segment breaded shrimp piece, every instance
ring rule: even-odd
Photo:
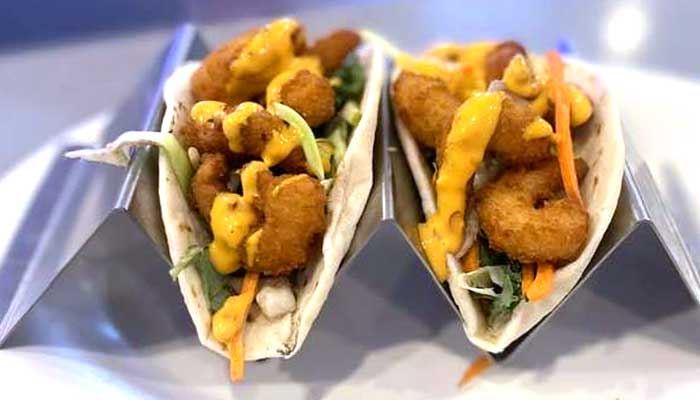
[[[328,35],[317,40],[308,50],[309,54],[317,55],[320,59],[325,71],[331,72],[339,68],[349,53],[350,53],[359,45],[361,38],[356,32],[351,30],[342,29],[335,31]]]
[[[230,78],[231,73],[229,69],[231,64],[241,53],[245,47],[255,35],[259,32],[259,28],[255,28],[250,30],[226,43],[219,48],[208,54],[200,66],[194,73],[191,78],[191,89],[195,101],[204,100],[213,100],[222,101],[234,105],[241,101],[236,96],[232,96],[226,89],[226,84]]]
[[[310,127],[316,127],[324,123],[334,116],[335,112],[335,93],[328,80],[307,70],[300,70],[284,83],[280,90],[280,99],[282,103],[292,108],[302,116]]]
[[[226,190],[226,186],[229,171],[226,158],[223,154],[217,153],[204,153],[201,158],[201,162],[191,181],[192,202],[199,213],[206,221],[210,221],[210,211],[215,198],[217,194]]]
[[[504,252],[510,257],[524,263],[539,262],[549,262],[558,263],[576,259],[585,245],[588,237],[589,221],[587,211],[575,202],[562,195],[562,180],[557,160],[551,159],[534,165],[532,169],[519,168],[507,171],[497,180],[486,185],[477,195],[477,210],[480,226],[487,236],[491,248]],[[577,160],[576,168],[580,179],[588,169],[584,161]]]
[[[523,134],[526,127],[538,117],[529,104],[525,101],[509,94],[503,101],[501,114],[495,131],[489,143],[488,150],[500,161],[507,165],[519,165],[537,162],[552,157],[550,151],[551,141],[547,138],[524,140]]]
[[[326,198],[324,190],[317,180],[306,174],[275,176],[266,171],[258,174],[258,185],[262,194],[259,204],[262,208],[264,219],[255,258],[251,264],[249,260],[247,269],[271,275],[285,274],[305,265],[309,259],[319,238],[325,230],[325,208]]]
[[[278,163],[279,167],[287,173],[294,174],[308,173],[309,169],[305,154],[304,153],[302,147],[298,146],[279,164]]]
[[[485,74],[487,83],[493,81],[491,80],[501,79],[505,70],[513,57],[518,54],[527,55],[525,48],[517,42],[513,41],[506,41],[501,43],[488,53],[485,59]]]
[[[272,136],[273,132],[284,129],[286,125],[283,120],[263,109],[252,113],[240,127],[241,142],[244,154],[255,157],[259,157],[262,153],[266,144]]]
[[[420,144],[429,148],[435,148],[442,141],[442,137],[448,132],[454,115],[461,104],[460,100],[450,92],[443,80],[403,71],[393,85],[392,99],[396,112],[409,131]]]
[[[221,115],[213,119],[202,124],[198,123],[192,119],[188,111],[185,123],[178,133],[178,140],[185,149],[192,147],[196,148],[201,154],[206,153],[221,153],[230,156],[230,152],[227,139],[222,130],[222,121],[220,117],[234,110],[228,106]]]
[[[244,101],[250,100],[263,93],[268,82],[286,66],[280,63],[283,59],[268,62],[265,67],[255,71],[231,69],[234,63],[245,51],[246,47],[257,34],[264,33],[270,26],[255,28],[233,39],[209,54],[194,73],[191,79],[191,90],[195,100],[215,100],[225,102],[231,105],[236,105]],[[291,42],[292,51],[295,55],[299,55],[306,50],[306,41],[304,29],[301,25],[291,25],[295,28],[289,32],[288,38]],[[259,52],[260,57],[270,57],[264,52]],[[282,22],[278,20],[270,24]]]

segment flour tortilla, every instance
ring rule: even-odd
[[[354,235],[355,229],[365,207],[372,184],[372,157],[382,83],[384,78],[384,62],[382,53],[377,47],[365,45],[358,50],[359,59],[365,70],[366,78],[365,89],[361,103],[362,116],[351,137],[347,151],[336,175],[333,186],[328,196],[327,208],[328,226],[323,238],[321,254],[302,271],[298,282],[293,282],[297,301],[297,311],[270,321],[261,312],[251,312],[252,320],[245,325],[245,360],[254,360],[276,357],[290,358],[299,350],[329,293],[337,271]],[[207,231],[189,206],[178,184],[177,179],[162,149],[159,155],[159,194],[161,209],[171,260],[176,263],[191,245],[207,245],[211,239]],[[206,347],[228,358],[226,347],[213,338],[211,328],[211,318],[197,269],[189,267],[178,276],[178,282],[188,311],[194,323],[200,342]],[[187,112],[193,103],[190,88],[190,78],[198,66],[198,61],[181,66],[169,79],[164,86],[164,97],[166,108],[162,128],[163,132],[177,133],[184,122]]]
[[[589,237],[586,245],[578,259],[556,270],[553,292],[546,298],[537,302],[521,302],[514,311],[510,319],[502,329],[494,332],[487,327],[486,318],[478,304],[468,291],[459,286],[458,279],[461,269],[456,256],[448,255],[447,262],[449,271],[448,286],[463,318],[463,328],[469,340],[478,347],[493,353],[501,352],[510,344],[531,329],[555,308],[577,283],[593,256],[613,216],[620,193],[624,167],[624,146],[619,113],[616,103],[601,81],[591,73],[592,67],[580,61],[566,60],[565,81],[578,85],[593,101],[594,111],[591,120],[577,130],[574,140],[577,157],[583,158],[590,168],[580,187],[582,196],[590,217]],[[419,192],[425,216],[431,216],[436,210],[435,193],[431,182],[433,172],[422,155],[418,145],[404,124],[396,117],[396,124],[400,141]],[[532,57],[536,67],[542,65],[542,59]],[[398,77],[400,70],[396,69],[392,75],[392,82]]]

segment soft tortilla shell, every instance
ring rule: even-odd
[[[376,47],[366,45],[358,51],[360,60],[365,69],[367,79],[361,105],[362,117],[352,136],[346,153],[337,173],[333,187],[328,196],[327,211],[329,226],[323,238],[321,255],[307,266],[302,281],[296,284],[297,308],[295,312],[274,320],[268,320],[260,313],[255,313],[252,320],[247,323],[245,329],[245,360],[254,360],[275,357],[292,357],[300,348],[329,293],[337,271],[350,244],[368,198],[372,184],[372,157],[382,83],[384,78],[384,60],[381,51]],[[159,194],[162,214],[171,260],[177,263],[190,245],[207,245],[210,240],[208,233],[191,209],[177,183],[176,177],[162,150],[159,156]],[[206,347],[228,358],[226,347],[214,339],[211,330],[211,315],[207,307],[199,274],[195,268],[190,267],[179,275],[178,281],[186,306],[195,326],[199,340]],[[164,97],[166,109],[161,130],[165,132],[177,132],[183,122],[183,118],[193,103],[190,91],[190,78],[200,63],[188,63],[175,71],[165,84]]]
[[[463,317],[463,327],[468,338],[475,345],[489,352],[498,353],[531,329],[554,309],[574,287],[590,262],[613,216],[619,198],[624,168],[624,145],[619,113],[616,103],[601,81],[591,73],[591,67],[579,61],[567,60],[564,80],[579,86],[591,99],[594,105],[594,112],[590,121],[577,130],[575,140],[576,156],[584,158],[591,169],[581,184],[581,193],[590,217],[589,239],[579,258],[556,271],[553,292],[543,300],[536,302],[521,302],[516,308],[507,324],[497,332],[488,329],[485,318],[479,306],[466,289],[458,286],[457,275],[462,271],[455,256],[448,255],[449,278],[447,284]],[[435,212],[435,194],[431,183],[432,171],[423,157],[416,142],[400,119],[396,118],[398,134],[419,192],[424,212],[428,216]],[[398,77],[400,70],[395,70],[392,75],[392,82]]]

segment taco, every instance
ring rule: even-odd
[[[618,110],[608,91],[585,63],[562,59],[554,50],[543,57],[531,54],[520,43],[508,41],[437,45],[418,58],[390,48],[396,64],[391,79],[391,95],[398,135],[420,195],[426,221],[416,227],[422,250],[437,280],[447,287],[461,314],[465,333],[473,344],[491,353],[501,352],[550,313],[574,287],[584,272],[611,221],[620,194],[624,163],[624,147]]]
[[[231,376],[234,381],[243,378],[243,361],[292,356],[299,350],[328,295],[338,269],[349,247],[372,186],[372,157],[384,63],[381,51],[364,41],[352,30],[338,30],[308,45],[302,24],[286,17],[244,33],[208,55],[202,62],[190,62],[178,68],[164,85],[165,110],[161,132],[127,132],[102,149],[76,151],[67,156],[126,166],[129,146],[155,144],[160,146],[158,192],[172,269],[202,345],[231,360]]]

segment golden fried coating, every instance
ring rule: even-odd
[[[191,80],[191,88],[195,101],[204,100],[215,100],[225,102],[231,105],[236,105],[241,102],[252,99],[264,92],[266,84],[276,74],[270,74],[270,70],[280,65],[273,64],[253,75],[246,75],[240,78],[236,85],[231,85],[233,78],[231,68],[232,63],[241,55],[247,45],[256,35],[268,27],[252,29],[233,39],[214,51],[208,54],[200,66],[193,74]],[[306,39],[304,30],[302,26],[298,26],[290,35],[294,54],[298,55],[303,53],[306,49]]]
[[[192,119],[188,113],[186,120],[182,128],[178,134],[178,139],[181,145],[186,149],[190,147],[195,147],[201,154],[206,153],[220,153],[230,155],[230,151],[228,145],[228,141],[222,130],[222,122],[220,118],[209,121],[204,124],[199,124]],[[230,112],[234,109],[227,107],[224,112]]]
[[[226,102],[233,105],[237,104],[241,100],[226,91],[226,84],[230,77],[229,65],[239,56],[244,48],[253,37],[259,30],[258,28],[249,30],[249,31],[233,39],[207,55],[200,66],[194,73],[191,78],[191,88],[195,101],[204,100],[214,100]]]
[[[298,146],[279,164],[279,167],[287,173],[294,174],[308,173],[309,171],[308,164],[304,153],[302,147]]]
[[[528,140],[523,139],[523,133],[528,124],[535,120],[538,116],[527,102],[513,96],[507,96],[502,103],[502,109],[496,129],[489,143],[488,150],[498,159],[506,165],[519,165],[537,162],[552,157],[550,150],[551,141],[547,138]]]
[[[444,82],[438,79],[403,71],[393,85],[392,98],[395,109],[399,117],[416,140],[422,145],[433,149],[442,141],[442,137],[448,132],[454,115],[461,104],[460,100],[451,93]]]
[[[300,70],[283,85],[280,90],[280,99],[282,103],[292,108],[300,114],[301,114],[310,127],[316,127],[324,123],[334,116],[335,112],[335,92],[327,79],[317,75],[307,70]]]
[[[503,73],[513,57],[517,54],[527,55],[526,51],[524,47],[515,41],[506,41],[501,43],[488,53],[485,60],[485,73],[487,82],[502,78]]]
[[[325,209],[326,195],[319,181],[305,174],[274,177],[268,171],[258,174],[258,185],[262,194],[262,208],[264,220],[255,259],[246,269],[272,275],[284,274],[305,265],[315,247],[318,237],[325,231]]]
[[[194,206],[200,214],[206,221],[210,221],[210,211],[215,198],[217,194],[226,190],[226,186],[229,170],[226,158],[223,154],[217,153],[204,153],[201,158],[201,162],[191,181],[191,198]]]
[[[317,40],[308,50],[309,54],[317,55],[320,59],[325,71],[331,72],[339,68],[349,53],[351,53],[359,44],[361,40],[360,36],[355,31],[342,29],[333,32],[330,34]]]
[[[477,209],[480,227],[487,235],[491,248],[505,252],[509,256],[523,263],[538,262],[551,262],[556,263],[576,259],[585,245],[588,235],[588,215],[585,209],[561,194],[562,180],[558,163],[555,159],[544,161],[535,165],[530,169],[520,168],[507,171],[497,180],[486,185],[477,195]],[[585,174],[587,167],[582,160],[577,160],[576,166],[579,179]]]
[[[286,125],[283,120],[265,110],[261,110],[251,114],[241,126],[240,131],[241,142],[244,154],[255,157],[259,157],[262,153],[268,140],[272,137],[272,132],[284,129]]]

